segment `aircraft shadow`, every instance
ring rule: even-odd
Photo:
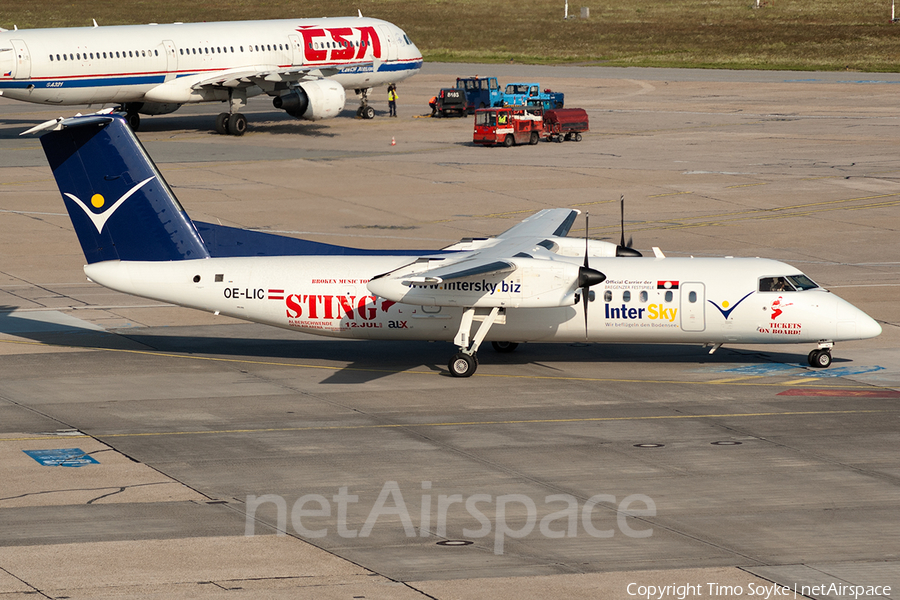
[[[450,342],[313,339],[278,339],[247,337],[209,337],[193,335],[167,335],[121,330],[117,333],[102,332],[64,333],[38,332],[23,334],[39,342],[89,348],[134,349],[176,354],[216,356],[255,361],[314,361],[315,366],[328,367],[331,363],[337,370],[321,382],[328,384],[358,384],[377,380],[394,373],[424,368],[448,377],[447,363],[456,350]],[[486,343],[478,353],[481,366],[534,366],[536,374],[545,376],[560,373],[564,365],[593,363],[613,366],[618,363],[642,362],[659,364],[682,365],[686,368],[713,366],[725,368],[772,364],[805,367],[805,347],[799,347],[796,353],[759,349],[723,348],[711,355],[699,345],[665,345],[581,343],[553,344],[522,344],[514,353],[497,353]],[[849,360],[835,357],[833,366]],[[606,374],[613,377],[614,367]],[[599,376],[606,376],[601,368]]]
[[[449,377],[447,363],[456,350],[451,342],[363,340],[344,340],[331,338],[293,337],[292,332],[266,329],[250,324],[235,325],[224,330],[217,326],[165,328],[161,331],[139,328],[110,331],[86,329],[77,320],[34,320],[35,312],[26,317],[10,311],[16,307],[0,306],[0,333],[43,345],[114,351],[147,351],[180,355],[216,356],[255,361],[314,361],[316,367],[328,368],[332,364],[336,370],[323,383],[367,383],[394,373],[424,368]],[[712,355],[698,344],[668,344],[540,343],[522,344],[513,353],[499,353],[493,350],[489,342],[485,342],[478,354],[482,366],[534,366],[536,374],[551,376],[561,371],[563,364],[595,364],[644,363],[681,365],[685,368],[715,367],[730,368],[772,364],[806,368],[807,346],[798,345],[794,353],[772,348],[722,348]],[[851,360],[835,356],[832,368]],[[598,376],[605,376],[602,368]]]
[[[316,137],[334,137],[338,135],[326,123],[299,120],[281,111],[274,110],[270,112],[247,112],[249,131],[277,134],[293,134]],[[175,114],[148,116],[142,115],[139,133],[148,132],[160,133],[183,130],[218,135],[214,130],[216,116],[221,110],[210,109],[209,114]],[[32,118],[18,117],[4,117],[0,126],[0,139],[18,139],[22,132],[44,121]],[[88,114],[97,110],[81,106],[59,106],[57,112],[46,112],[46,120],[57,117],[71,117],[78,113]],[[343,110],[336,119],[356,119],[355,108]],[[376,118],[388,114],[376,111]]]

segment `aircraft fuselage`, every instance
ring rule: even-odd
[[[581,302],[553,308],[514,308],[528,284],[517,273],[454,282],[451,292],[460,307],[394,302],[376,296],[366,288],[371,276],[402,267],[410,261],[409,256],[348,257],[288,257],[214,258],[203,260],[167,262],[98,262],[85,267],[86,274],[95,282],[118,291],[293,330],[335,337],[410,340],[452,340],[459,328],[463,307],[473,306],[476,296],[491,295],[506,302],[505,317],[491,327],[487,340],[523,342],[568,342],[585,340],[585,320]],[[588,304],[588,340],[600,342],[696,343],[789,343],[864,339],[878,334],[881,326],[853,305],[820,287],[799,291],[760,291],[761,280],[801,273],[796,268],[774,260],[737,258],[593,258],[590,265],[608,275],[606,281],[591,288],[593,299]],[[434,288],[436,303],[445,290]]]
[[[117,26],[0,31],[0,95],[28,102],[65,105],[80,104],[117,104],[141,102],[182,104],[187,102],[228,101],[228,87],[206,86],[194,89],[191,84],[219,74],[226,80],[231,73],[264,73],[290,67],[312,67],[325,69],[325,75],[348,89],[364,89],[399,81],[416,73],[422,66],[421,54],[401,29],[383,20],[357,17]],[[276,74],[247,89],[248,96],[275,92],[282,80]]]

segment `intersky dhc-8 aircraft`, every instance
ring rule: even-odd
[[[84,271],[90,280],[113,290],[214,313],[308,333],[345,338],[453,341],[459,348],[448,363],[451,375],[464,378],[476,372],[478,347],[488,339],[498,351],[510,351],[520,342],[573,342],[697,343],[717,348],[724,344],[814,344],[807,359],[812,367],[829,367],[834,342],[870,338],[882,333],[879,324],[856,307],[824,289],[794,267],[769,259],[713,258],[668,258],[654,249],[655,257],[644,257],[624,244],[566,237],[579,212],[571,209],[542,210],[495,237],[465,240],[436,252],[361,250],[192,221],[121,115],[99,114],[47,122],[41,141],[87,261]]]
[[[241,136],[247,128],[247,118],[239,112],[250,97],[264,93],[272,96],[274,106],[297,118],[313,120],[335,117],[345,106],[345,89],[354,89],[361,97],[359,117],[372,118],[375,110],[367,102],[368,89],[402,80],[421,70],[422,54],[402,30],[388,21],[360,17],[227,22],[160,24],[96,27],[0,31],[0,96],[50,105],[118,105],[127,115],[129,124],[137,131],[141,114],[154,115],[170,113],[187,103],[227,101],[230,111],[218,114],[216,131]]]

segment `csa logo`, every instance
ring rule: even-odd
[[[104,208],[107,204],[106,199],[100,194],[95,194],[91,197],[90,202],[95,209],[102,210],[102,212],[97,213],[89,209],[85,203],[73,194],[68,193],[64,193],[65,196],[73,201],[81,208],[91,221],[99,233],[100,233],[108,220],[123,203],[146,184],[156,177],[150,177],[135,185],[109,207],[104,210]]]

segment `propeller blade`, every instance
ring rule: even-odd
[[[589,213],[586,212],[586,218],[585,241],[585,252],[584,267],[589,269],[589,261],[588,257],[589,253]]]
[[[589,289],[586,287],[582,289],[582,299],[584,316],[585,326],[585,340],[589,340],[588,327],[588,304],[589,300],[588,297]]]
[[[627,245],[625,241],[624,224],[624,195],[620,195],[620,202],[621,228],[621,234],[620,243],[617,247],[616,252],[616,257],[643,257],[642,253],[632,248],[633,239],[630,235]]]
[[[581,287],[583,308],[585,324],[585,339],[588,340],[588,296],[589,290],[587,285],[582,282],[582,272],[594,271],[589,266],[589,212],[586,212],[585,247],[584,266],[579,271],[579,287]]]

